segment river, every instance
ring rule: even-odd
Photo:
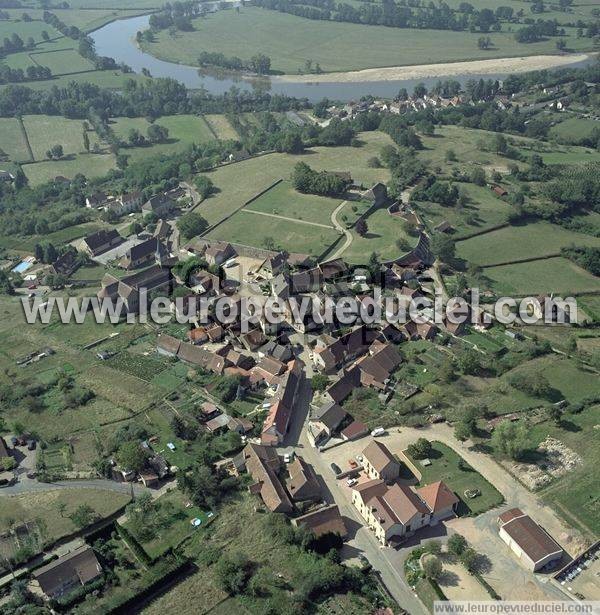
[[[148,28],[149,14],[114,21],[91,33],[98,55],[112,57],[119,63],[125,63],[138,73],[146,69],[155,77],[168,77],[176,79],[192,89],[204,88],[211,93],[220,94],[224,93],[234,86],[241,90],[261,89],[280,94],[317,101],[325,97],[330,99],[343,101],[356,100],[365,95],[392,98],[402,86],[410,92],[418,82],[430,87],[445,77],[424,78],[400,80],[342,82],[328,82],[326,75],[318,76],[319,82],[291,82],[275,78],[253,79],[231,76],[217,77],[199,73],[198,68],[165,61],[144,52],[137,46],[135,38],[137,32]],[[463,84],[470,79],[504,79],[508,73],[488,74],[469,73],[447,76]],[[570,64],[571,67],[585,66],[593,60],[590,59]]]

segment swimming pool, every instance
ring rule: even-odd
[[[18,273],[22,273],[31,267],[34,264],[30,261],[24,260],[11,270],[13,271],[11,272]]]

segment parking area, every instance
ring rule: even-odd
[[[573,563],[562,571],[557,578],[557,582],[567,594],[581,600],[600,600],[600,545],[594,552],[590,553]]]
[[[125,255],[130,248],[142,242],[143,240],[133,237],[134,238],[128,239],[118,246],[93,258],[94,261],[100,264],[104,265]]]

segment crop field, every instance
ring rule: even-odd
[[[27,161],[31,159],[19,121],[15,118],[0,118],[0,148],[10,160],[17,161]]]
[[[123,148],[122,152],[129,156],[135,161],[148,156],[179,151],[192,144],[210,141],[215,139],[203,117],[191,115],[175,115],[161,117],[156,120],[156,124],[168,129],[169,133],[167,142],[158,144],[149,144],[148,146]],[[111,126],[117,136],[122,140],[127,141],[129,133],[132,129],[138,130],[145,138],[150,124],[145,118],[127,118],[123,117],[111,119]]]
[[[94,70],[94,64],[87,59],[83,57],[73,48],[64,46],[59,49],[49,51],[31,52],[29,56],[34,64],[46,67],[50,69],[53,75],[68,75],[68,74]]]
[[[600,122],[591,119],[574,117],[561,122],[550,129],[550,135],[556,138],[559,142],[563,143],[576,144],[581,142],[585,138],[589,137],[591,132],[596,128],[600,128]]]
[[[210,114],[203,117],[215,133],[220,140],[228,140],[232,139],[235,140],[239,138],[239,136],[236,131],[231,125],[229,121],[225,115]]]
[[[272,59],[272,70],[292,74],[304,69],[306,60],[318,63],[324,72],[355,70],[376,67],[421,64],[551,53],[556,53],[555,41],[550,39],[530,44],[518,44],[511,32],[489,33],[494,46],[488,50],[479,50],[477,44],[479,33],[391,28],[330,21],[317,21],[255,7],[243,7],[238,11],[222,11],[194,20],[194,32],[179,33],[174,36],[165,31],[158,33],[155,42],[142,44],[145,50],[160,58],[186,64],[196,64],[200,51],[222,52],[227,56],[236,56],[247,60],[257,53],[264,53]],[[567,37],[569,48],[576,50],[591,48],[591,41],[576,38],[574,29],[569,27]]]
[[[396,245],[397,240],[403,238],[408,240],[412,244],[416,243],[416,239],[410,237],[404,232],[402,221],[389,215],[386,208],[374,210],[366,219],[368,231],[364,237],[359,236],[356,231],[352,230],[353,241],[343,254],[343,258],[354,264],[366,264],[371,253],[376,252],[381,260],[388,260],[398,256],[403,252]]]
[[[106,175],[110,170],[115,168],[116,164],[114,155],[110,154],[79,154],[67,159],[40,162],[24,165],[23,169],[25,173],[32,185],[37,185],[51,180],[60,175],[72,179],[76,174],[80,173],[89,178],[100,177]]]
[[[274,153],[223,166],[207,174],[220,191],[201,203],[196,211],[205,217],[211,225],[223,219],[257,194],[279,179],[286,179],[290,177],[296,162],[304,161],[316,170],[343,171],[350,171],[355,182],[361,183],[368,187],[379,181],[388,181],[389,171],[383,168],[377,169],[369,168],[367,164],[368,159],[379,154],[380,148],[393,142],[386,134],[379,132],[368,132],[357,135],[364,144],[360,148],[348,147],[316,147],[303,154],[297,155]]]
[[[270,189],[264,194],[244,208],[245,212],[252,211],[296,219],[331,226],[331,214],[341,201],[337,199],[305,194],[296,191],[290,181],[283,181]],[[265,224],[270,221],[264,220]],[[258,218],[257,222],[262,219]]]
[[[587,291],[600,290],[600,280],[592,274],[579,267],[566,258],[558,257],[536,261],[486,268],[484,274],[489,281],[491,288],[497,293],[501,294],[532,295],[558,293],[566,294]]]
[[[600,238],[571,231],[546,222],[538,222],[519,226],[511,226],[497,230],[457,243],[457,254],[469,262],[485,266],[509,262],[521,259],[554,255],[558,254],[562,248],[574,244],[580,246],[600,246]]]
[[[474,184],[463,183],[459,184],[460,191],[469,197],[466,205],[460,209],[456,207],[445,207],[435,203],[419,202],[417,208],[432,228],[444,221],[448,221],[456,230],[452,237],[459,238],[464,235],[480,231],[506,222],[511,207],[497,196],[487,187],[481,187]]]

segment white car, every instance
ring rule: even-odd
[[[358,483],[358,479],[354,478],[349,478],[347,481],[348,488],[349,487],[351,487]]]
[[[382,427],[377,427],[371,431],[371,436],[374,437],[381,436],[385,434],[386,432],[384,428]]]
[[[294,452],[290,452],[292,453],[285,453],[283,458],[285,463],[289,463],[293,460],[294,456]]]

